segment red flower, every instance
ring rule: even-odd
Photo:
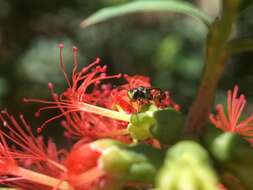
[[[61,123],[67,129],[66,136],[71,137],[84,138],[88,141],[101,138],[109,137],[126,142],[131,142],[131,138],[128,135],[127,127],[132,113],[136,113],[139,109],[131,100],[128,96],[128,90],[141,86],[146,87],[151,87],[150,78],[138,75],[132,77],[125,75],[124,78],[126,79],[127,83],[117,87],[113,87],[109,84],[100,84],[104,81],[110,79],[117,79],[121,77],[121,74],[113,75],[107,75],[106,70],[106,66],[99,66],[101,60],[97,59],[92,63],[85,67],[80,71],[78,71],[77,54],[77,48],[73,47],[74,59],[74,67],[72,73],[71,80],[68,79],[62,60],[62,54],[63,44],[59,44],[60,52],[60,63],[68,88],[62,93],[58,95],[54,90],[52,82],[48,84],[54,101],[49,101],[34,99],[24,99],[27,101],[39,102],[48,104],[48,106],[41,108],[36,115],[40,115],[41,110],[58,108],[62,113],[53,117],[44,122],[38,130],[39,131],[50,122],[56,119],[64,116],[66,120]],[[172,101],[167,91],[164,98],[159,107],[164,107],[171,106],[175,108],[179,107]]]
[[[215,125],[216,127],[221,129],[225,131],[237,133],[247,138],[249,138],[253,137],[253,115],[243,120],[240,119],[240,117],[244,108],[246,104],[246,100],[244,95],[242,93],[238,98],[238,86],[235,86],[233,92],[230,89],[227,93],[227,112],[226,114],[223,105],[219,104],[216,107],[217,113],[216,115],[210,114],[210,119],[211,123]]]
[[[32,133],[31,127],[27,124],[22,115],[20,117],[23,127],[18,123],[16,119],[5,111],[2,111],[0,115],[0,120],[2,123],[0,133],[0,183],[13,187],[17,187],[23,189],[44,189],[46,190],[54,188],[69,190],[71,187],[68,182],[64,181],[65,175],[67,168],[63,164],[61,157],[65,157],[64,150],[58,151],[55,145],[52,141],[49,141],[47,145],[44,144],[42,137],[35,137]],[[9,147],[8,142],[12,143]]]
[[[34,99],[24,99],[27,101],[41,102],[50,105],[40,109],[36,114],[38,116],[42,110],[49,109],[53,109],[58,108],[61,112],[61,114],[53,117],[44,122],[38,130],[39,131],[50,122],[56,119],[64,116],[66,120],[62,122],[63,126],[67,129],[66,136],[71,137],[85,138],[89,141],[95,139],[112,136],[121,140],[128,141],[128,137],[125,137],[127,122],[124,121],[129,121],[129,116],[123,113],[116,112],[111,109],[113,103],[110,94],[112,89],[111,85],[99,84],[103,81],[109,79],[117,79],[122,76],[120,74],[116,75],[107,76],[106,71],[106,66],[100,66],[100,60],[98,59],[80,71],[77,70],[78,65],[77,60],[77,48],[73,47],[74,57],[74,66],[72,74],[71,81],[68,79],[62,60],[62,51],[63,45],[60,43],[60,64],[68,86],[67,90],[59,95],[54,92],[52,83],[48,84],[54,101],[49,101]],[[111,117],[103,117],[109,115]],[[102,108],[108,108],[108,110]],[[117,120],[110,118],[116,118]]]
[[[67,176],[68,180],[73,187],[77,190],[86,190],[97,189],[98,186],[102,186],[105,175],[105,173],[99,168],[98,163],[99,157],[101,156],[101,152],[92,148],[90,144],[80,144],[76,146],[75,146],[69,154],[65,162],[65,164],[68,169]]]
[[[20,125],[14,117],[3,111],[0,115],[0,120],[2,123],[0,131],[0,183],[12,187],[30,190],[36,189],[45,190],[59,189],[62,190],[89,190],[107,187],[118,183],[108,176],[99,165],[99,159],[102,154],[102,148],[97,147],[92,143],[84,143],[80,141],[68,152],[65,150],[57,150],[55,145],[51,140],[46,147],[41,137],[36,137],[32,134],[32,130],[21,114],[20,118],[23,126]],[[7,140],[10,144],[8,145]]]

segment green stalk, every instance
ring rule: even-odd
[[[237,15],[237,12],[240,2],[239,0],[222,0],[222,7],[221,16],[216,18],[212,24],[209,30],[207,41],[206,50],[206,64],[204,68],[202,77],[198,91],[197,95],[190,109],[186,120],[186,124],[183,135],[186,137],[197,137],[203,133],[205,129],[204,127],[207,121],[210,110],[214,99],[217,86],[220,78],[224,70],[225,63],[228,56],[228,53],[226,49],[226,45],[232,32],[233,23]]]

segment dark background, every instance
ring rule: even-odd
[[[34,112],[41,105],[35,104],[26,104],[22,102],[23,97],[46,98],[51,97],[46,85],[49,81],[53,82],[60,91],[65,88],[64,78],[59,69],[59,51],[56,46],[61,42],[65,43],[64,56],[64,61],[70,69],[72,65],[72,46],[76,45],[79,49],[79,58],[80,66],[84,66],[93,61],[96,57],[100,57],[103,63],[108,65],[110,73],[121,73],[146,75],[151,77],[153,86],[171,91],[174,100],[182,106],[185,113],[188,109],[196,92],[204,63],[204,48],[207,30],[201,23],[187,16],[169,13],[155,13],[135,14],[118,18],[84,29],[79,28],[80,22],[89,15],[104,7],[129,2],[130,0],[47,0],[40,1],[28,0],[0,0],[0,109],[6,108],[15,115],[24,113],[28,121],[36,127],[42,122],[44,118],[48,118],[54,113],[46,111],[40,119],[34,119]],[[221,102],[225,100],[225,91],[235,84],[239,84],[241,92],[245,93],[249,100],[248,111],[252,106],[251,102],[253,95],[253,76],[252,51],[232,56],[228,61],[225,72],[218,89],[216,101]],[[234,36],[241,37],[253,36],[253,8],[248,8],[241,13],[237,20]],[[218,0],[197,0],[191,2],[213,16],[217,15],[219,8]],[[62,135],[61,127],[53,126],[59,123],[51,123],[48,131]]]

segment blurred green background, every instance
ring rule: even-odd
[[[48,118],[47,114],[54,114],[46,112],[39,121],[33,117],[35,110],[41,105],[35,104],[26,104],[22,102],[23,97],[48,98],[50,95],[46,85],[49,81],[55,83],[58,90],[63,89],[65,85],[63,76],[59,69],[59,51],[56,46],[63,41],[65,45],[64,54],[64,61],[71,70],[72,62],[72,45],[79,47],[79,58],[80,66],[84,66],[93,61],[96,57],[100,57],[103,63],[109,66],[109,72],[114,73],[140,74],[152,77],[153,86],[171,91],[173,99],[182,106],[185,113],[188,109],[196,92],[204,63],[204,48],[207,31],[205,27],[197,21],[187,16],[170,13],[155,13],[135,14],[122,17],[84,29],[79,28],[80,22],[92,13],[104,7],[130,2],[130,0],[46,0],[42,1],[26,0],[0,0],[0,109],[7,108],[13,113],[24,113],[28,121],[36,126],[43,121],[43,117]],[[226,90],[235,84],[239,84],[241,90],[249,99],[253,97],[253,66],[252,62],[253,56],[252,52],[246,52],[232,56],[229,60],[217,94],[218,102],[224,100]],[[253,36],[253,8],[248,8],[242,12],[235,27],[235,36],[245,37]],[[217,16],[219,9],[219,0],[187,0],[212,16]],[[61,127],[49,127],[54,132],[60,131]]]

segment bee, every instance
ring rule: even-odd
[[[166,97],[166,93],[159,88],[150,87],[146,87],[141,86],[128,90],[128,96],[132,102],[135,102],[140,106],[149,104],[154,103],[157,105],[163,104],[162,103],[162,102]]]

